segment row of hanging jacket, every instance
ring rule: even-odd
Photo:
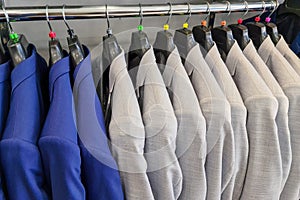
[[[106,125],[112,145],[111,150],[119,168],[126,198],[131,199],[137,197],[151,199],[299,199],[300,186],[297,147],[299,142],[297,138],[298,98],[300,61],[290,49],[282,37],[278,34],[276,25],[271,23],[270,14],[265,24],[259,22],[260,17],[244,26],[240,18],[237,24],[227,26],[224,20],[220,26],[210,30],[205,26],[206,22],[189,30],[186,22],[182,29],[175,31],[174,40],[166,24],[163,31],[158,32],[153,48],[150,44],[141,23],[137,32],[132,33],[129,51],[127,56],[111,33],[104,38],[102,56],[98,56],[94,63],[95,67],[102,69],[98,90],[105,114]],[[138,177],[130,171],[141,172]],[[142,125],[145,131],[139,130]]]
[[[298,200],[300,196],[300,144],[299,132],[300,106],[300,60],[291,50],[270,19],[266,19],[266,23],[261,23],[259,17],[254,21],[242,26],[242,20],[237,24],[227,26],[226,21],[211,30],[206,25],[206,21],[190,30],[187,19],[182,29],[175,30],[174,38],[166,23],[163,30],[158,32],[155,42],[151,45],[141,23],[137,31],[132,33],[129,53],[124,51],[109,27],[102,43],[103,50],[92,59],[88,48],[80,43],[73,30],[68,27],[68,39],[69,53],[63,50],[47,18],[50,30],[49,50],[50,60],[48,65],[38,53],[34,45],[27,42],[25,36],[17,36],[10,27],[10,40],[7,45],[8,50],[1,59],[0,70],[0,129],[1,133],[0,150],[0,199],[24,200],[59,199],[106,199],[187,200],[191,199],[212,200],[265,199]],[[92,69],[99,69],[100,79],[96,84]]]

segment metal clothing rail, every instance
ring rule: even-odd
[[[30,21],[45,20],[46,6],[39,6],[33,7],[27,6],[29,7],[6,7],[5,9],[9,16],[11,21]],[[67,6],[66,4],[65,9],[65,15],[67,19],[81,19],[102,18],[106,18],[106,5],[96,6]],[[108,5],[107,8],[110,18],[133,17],[139,16],[140,12],[140,5],[118,5],[116,6]],[[185,4],[172,4],[172,15],[189,14],[196,14],[203,13],[207,12],[207,4],[190,4],[190,11],[189,11],[189,6],[186,2]],[[157,16],[166,15],[169,13],[170,7],[168,4],[141,4],[143,16]],[[225,3],[214,3],[210,4],[209,8],[211,13],[228,12],[231,10],[231,12],[242,12],[247,10],[245,5],[242,1],[241,3],[233,3],[229,6]],[[273,9],[276,5],[276,1],[265,1],[265,5],[263,2],[248,2],[248,10],[251,11],[257,10],[256,11],[265,9],[268,10]],[[48,6],[48,12],[50,20],[62,20],[62,6]],[[6,21],[4,11],[0,9],[0,22]],[[231,9],[227,8],[230,7]]]

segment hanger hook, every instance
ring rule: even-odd
[[[170,2],[168,3],[169,7],[168,15],[169,15],[167,20],[165,24],[168,25],[172,16],[172,3]]]
[[[143,24],[143,13],[142,6],[139,2],[140,12],[139,11],[140,18],[140,23],[137,28],[138,28],[138,31],[143,31],[144,28],[142,24]]]
[[[244,14],[240,17],[242,19],[248,14],[249,10],[249,6],[247,1],[244,1],[244,3],[246,10]]]
[[[275,12],[278,7],[278,2],[279,1],[275,0],[276,3],[273,9],[267,18],[270,18],[273,13]],[[272,0],[271,2],[272,6],[274,4]]]
[[[231,11],[231,3],[228,1],[226,1],[227,6],[226,11],[229,11],[226,17],[227,19],[228,17],[231,13],[232,9]]]
[[[108,30],[110,27],[109,14],[108,7],[106,3],[106,17]]]
[[[48,7],[48,3],[46,6],[46,18],[48,25],[48,26],[50,30],[51,33],[53,29],[52,29],[49,18]]]
[[[50,23],[49,15],[48,8],[48,3],[46,6],[46,18],[49,29],[50,29],[49,36],[51,39],[55,39],[56,38],[56,34],[57,33],[53,32],[53,30]]]
[[[187,3],[188,7],[188,11],[187,12],[189,13],[188,17],[185,22],[185,24],[188,23],[188,22],[190,18],[192,13],[191,14],[191,10],[190,3]]]
[[[143,12],[141,3],[139,3],[140,11],[140,24],[142,27],[143,23]]]
[[[5,4],[6,3],[2,4],[2,9],[6,18],[7,23],[8,25],[9,31],[10,33],[14,33],[12,26],[10,22],[10,20],[7,12],[5,8]]]
[[[71,36],[73,33],[73,31],[70,27],[66,19],[65,12],[65,6],[67,5],[63,4],[62,11],[63,20],[68,30],[68,32]]]
[[[207,20],[211,12],[210,7],[210,6],[209,2],[206,2],[207,6],[206,12],[208,12],[204,20],[208,21]]]
[[[260,15],[257,17],[261,17],[264,12],[265,14],[266,8],[266,6],[265,1],[262,1],[263,10],[261,14],[260,12]]]
[[[226,5],[227,5],[226,11],[229,11],[226,17],[225,16],[221,22],[221,26],[225,26],[226,24],[226,20],[231,13],[231,3],[228,1],[226,1]]]
[[[106,15],[107,25],[108,29],[107,27],[107,33],[108,35],[112,35],[112,30],[110,26],[109,15],[108,6],[106,3]]]

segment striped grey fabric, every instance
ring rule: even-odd
[[[206,196],[206,181],[205,168],[206,146],[206,124],[199,105],[197,97],[187,74],[181,62],[181,58],[176,47],[171,53],[168,58],[162,75],[166,86],[169,92],[169,94],[177,120],[178,126],[176,148],[176,154],[179,160],[183,175],[183,187],[179,199],[182,200],[192,199],[205,200]]]
[[[148,166],[147,173],[155,200],[165,199],[172,200],[178,199],[182,189],[182,173],[175,153],[176,147],[177,125],[177,121],[163,79],[156,63],[154,52],[152,46],[143,56],[137,69],[136,77],[132,77],[135,83],[135,90],[139,99],[143,122],[145,127],[146,137],[144,153]]]
[[[241,199],[254,199],[278,199],[281,187],[282,173],[282,165],[278,135],[275,119],[278,109],[278,103],[277,101],[267,86],[251,64],[246,58],[236,42],[235,42],[228,54],[226,60],[226,65],[238,88],[248,112],[247,119],[247,129],[249,144],[249,156],[247,172]]]
[[[300,60],[295,53],[291,50],[286,42],[283,37],[282,35],[276,45],[277,50],[279,51],[299,75],[300,75]]]
[[[292,159],[292,154],[290,138],[290,132],[288,124],[288,115],[289,103],[288,99],[282,90],[280,86],[272,74],[270,70],[266,65],[257,52],[254,46],[252,41],[250,41],[243,51],[243,52],[247,59],[248,59],[269,88],[277,100],[279,105],[278,112],[276,116],[276,121],[278,132],[278,136],[280,145],[282,164],[283,175],[282,179],[281,190],[282,191],[288,177],[290,170]]]
[[[248,141],[248,137],[246,127],[246,121],[247,111],[244,105],[243,101],[237,88],[228,70],[219,53],[216,45],[214,45],[208,52],[205,58],[205,60],[210,68],[216,79],[219,85],[226,97],[230,104],[231,108],[231,122],[233,130],[233,135],[228,134],[225,138],[223,154],[224,156],[228,156],[225,154],[231,154],[235,155],[235,162],[231,161],[232,163],[232,172],[229,171],[227,179],[228,181],[231,173],[232,173],[232,177],[229,183],[226,188],[224,186],[226,186],[222,180],[224,191],[222,193],[222,199],[231,200],[238,200],[241,195],[244,183],[246,172],[247,167],[249,146]]]
[[[258,52],[263,61],[265,62],[276,79],[280,85],[285,94],[289,100],[289,110],[288,114],[289,118],[289,127],[291,136],[292,158],[292,162],[289,176],[286,183],[284,188],[279,198],[283,200],[290,199],[298,199],[298,197],[300,186],[300,146],[300,134],[299,136],[300,125],[299,121],[300,115],[300,77],[293,68],[288,62],[280,53],[276,48],[269,37],[264,40],[264,41],[259,48]]]
[[[111,107],[111,120],[109,124],[109,133],[111,150],[114,157],[117,162],[120,172],[121,179],[126,199],[131,200],[141,199],[154,200],[149,181],[146,172],[147,168],[147,164],[143,154],[144,154],[145,133],[139,108],[134,89],[127,70],[124,52],[123,52],[113,60],[110,67],[109,76],[109,96]]]
[[[190,78],[198,99],[203,114],[206,120],[206,126],[207,130],[206,134],[207,150],[206,162],[205,164],[207,184],[207,193],[206,200],[220,200],[222,191],[222,180],[224,180],[223,171],[230,171],[232,167],[232,163],[227,161],[226,159],[231,160],[234,155],[223,155],[224,139],[227,134],[232,134],[230,106],[212,73],[206,63],[200,51],[199,45],[196,45],[191,49],[186,58],[184,66]]]

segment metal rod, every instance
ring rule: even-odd
[[[106,18],[106,8],[105,4],[100,6],[65,6],[65,15],[67,19],[81,19],[102,18]],[[7,7],[6,10],[8,14],[12,21],[33,21],[44,20],[46,19],[45,12],[45,6],[38,6],[34,7]],[[108,9],[110,18],[133,17],[138,17],[140,12],[140,5],[119,5],[117,6],[108,6],[107,9]],[[155,16],[168,15],[170,8],[168,4],[144,4],[142,6],[143,12],[143,16]],[[52,20],[63,20],[62,11],[63,4],[62,6],[48,6],[49,18]],[[188,14],[188,4],[172,4],[172,14],[177,15]],[[203,13],[207,12],[207,4],[190,4],[190,10],[192,14],[196,14]],[[228,12],[226,3],[211,3],[210,6],[210,11],[215,13],[224,12]],[[231,3],[231,12],[241,12],[246,11],[245,5],[242,1],[241,3]],[[263,6],[262,2],[250,2],[248,7],[249,11],[255,11],[262,10]],[[265,2],[266,10],[272,10],[275,4],[273,1],[269,1]],[[0,22],[4,22],[6,20],[4,14],[3,9],[0,12]]]

